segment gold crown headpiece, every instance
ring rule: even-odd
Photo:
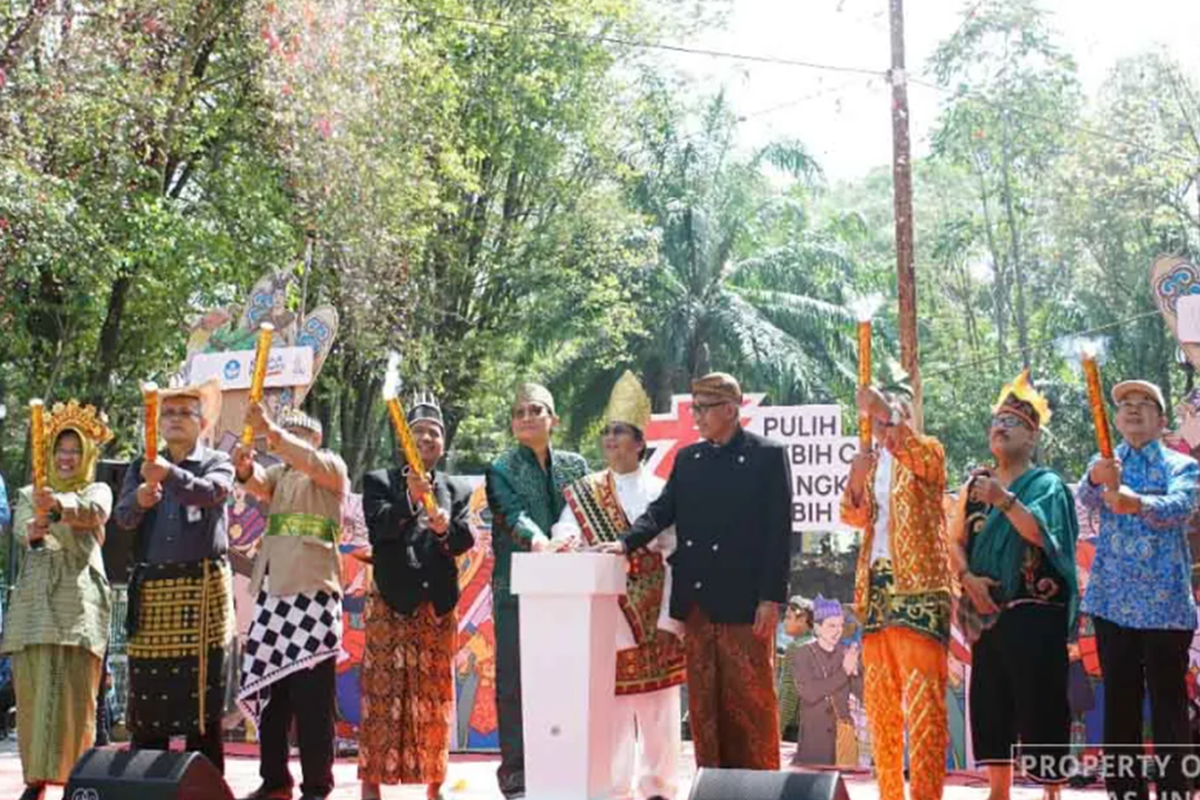
[[[91,405],[81,405],[76,399],[72,399],[65,404],[61,402],[55,403],[45,418],[43,434],[50,448],[64,430],[74,430],[86,437],[98,448],[112,439],[114,434],[107,425],[107,417],[103,412],[99,412]]]
[[[1025,369],[1010,383],[1005,385],[1001,392],[992,413],[998,413],[1002,410],[1015,411],[1010,401],[1015,400],[1028,405],[1036,418],[1029,419],[1035,429],[1046,426],[1052,415],[1048,400],[1039,392],[1035,389],[1030,380],[1029,370]]]
[[[651,419],[652,413],[651,400],[634,374],[627,369],[613,388],[604,416],[606,423],[619,422],[632,425],[644,433]]]

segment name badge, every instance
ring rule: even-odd
[[[188,506],[186,509],[186,518],[188,523],[193,523],[201,521],[202,513],[200,507]]]

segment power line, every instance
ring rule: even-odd
[[[1081,337],[1086,337],[1128,324],[1150,316],[1156,316],[1159,312],[1155,310],[1141,313],[1103,325],[1088,329],[1057,336],[1032,343],[1023,348],[1018,348],[1010,352],[1015,355],[1032,353],[1050,346]],[[936,377],[952,373],[967,368],[983,366],[1002,359],[1002,355],[996,354],[991,356],[978,358],[958,363],[934,371],[922,373],[924,378]]]
[[[818,70],[868,75],[875,77],[883,77],[887,74],[881,70],[855,66],[827,64],[804,60],[700,48],[597,34],[574,33],[545,26],[535,26],[517,25],[498,21],[441,14],[412,9],[402,15],[433,20],[519,31],[541,33],[555,38],[582,39],[628,47],[751,62]]]

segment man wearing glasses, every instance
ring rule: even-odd
[[[692,382],[692,413],[703,441],[680,449],[663,492],[620,540],[608,548],[637,559],[641,550],[674,524],[678,546],[671,560],[673,578],[670,599],[670,617],[684,622],[689,707],[696,762],[699,767],[778,770],[780,763],[779,714],[772,664],[778,609],[787,599],[791,527],[790,470],[783,446],[742,429],[740,418],[742,394],[738,381],[726,373],[712,373]]]
[[[617,629],[616,701],[614,706],[615,746],[613,768],[613,796],[619,800],[671,800],[678,787],[678,764],[681,745],[681,685],[686,678],[684,649],[678,637],[682,626],[669,618],[663,601],[670,594],[671,574],[663,559],[675,550],[675,532],[670,529],[630,559],[626,594],[620,598],[621,615]],[[643,467],[646,448],[644,432],[651,418],[651,401],[634,375],[627,370],[613,389],[606,409],[602,443],[607,468],[575,481],[564,490],[567,504],[552,531],[554,549],[573,549],[616,542],[663,490],[664,481]]]
[[[1167,448],[1160,440],[1166,423],[1164,398],[1157,384],[1132,379],[1116,385],[1111,393],[1118,410],[1114,422],[1124,441],[1116,448],[1113,459],[1094,458],[1076,493],[1081,503],[1101,518],[1093,565],[1081,610],[1092,616],[1105,686],[1103,714],[1105,753],[1117,755],[1120,744],[1140,748],[1142,730],[1143,684],[1148,690],[1152,712],[1151,725],[1154,747],[1189,744],[1186,675],[1197,612],[1190,585],[1191,557],[1187,540],[1187,521],[1195,508],[1200,470],[1195,459]],[[1183,750],[1173,755],[1167,747],[1168,760],[1158,782],[1158,797],[1185,798],[1190,782],[1182,768]],[[1115,772],[1106,775],[1106,789],[1122,800],[1144,800],[1148,795],[1148,778],[1139,767],[1134,774]]]
[[[128,590],[129,705],[127,715],[133,749],[167,750],[170,736],[186,735],[186,749],[200,751],[222,772],[224,764],[221,724],[226,692],[226,666],[234,632],[232,580],[228,559],[226,501],[234,481],[234,467],[229,456],[202,443],[220,417],[220,383],[215,379],[205,384],[161,391],[160,430],[167,447],[152,462],[139,457],[128,469],[114,514],[118,526],[135,531],[132,556],[134,564]]]
[[[588,472],[586,461],[578,454],[553,450],[550,437],[558,422],[551,393],[542,385],[527,383],[519,386],[511,410],[511,430],[518,444],[501,455],[489,468],[486,478],[486,491],[492,519],[492,544],[495,559],[492,578],[493,608],[496,642],[496,699],[501,761],[497,772],[499,787],[506,798],[524,797],[525,788],[520,671],[519,603],[510,586],[512,553],[546,548],[550,531],[565,505],[562,489]]]

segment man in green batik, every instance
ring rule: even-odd
[[[492,583],[496,649],[496,700],[501,756],[497,773],[500,789],[506,798],[524,797],[525,786],[521,698],[518,598],[512,595],[510,582],[512,553],[548,548],[550,528],[559,517],[565,504],[563,488],[589,472],[586,461],[578,454],[551,449],[551,433],[558,422],[551,393],[543,386],[529,383],[519,386],[511,411],[511,427],[518,444],[501,455],[491,466],[486,477],[487,498],[492,517],[492,545],[495,558]]]

